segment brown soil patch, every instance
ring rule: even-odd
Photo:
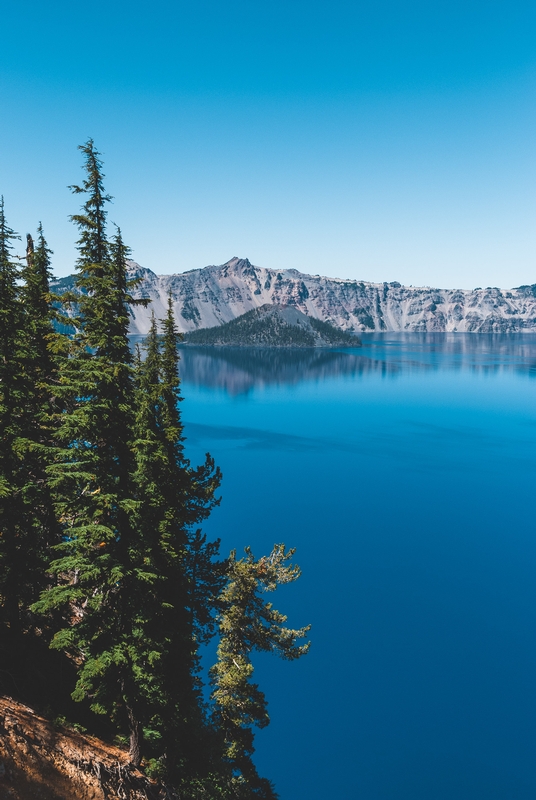
[[[169,796],[164,788],[147,779],[142,773],[129,767],[127,754],[123,750],[107,744],[96,738],[65,729],[56,730],[50,722],[39,716],[31,709],[9,698],[3,697],[0,701],[0,800],[155,800]]]

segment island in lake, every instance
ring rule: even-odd
[[[204,328],[189,332],[184,335],[184,343],[193,345],[226,346],[296,347],[354,347],[362,345],[359,338],[330,324],[306,315],[293,306],[281,306],[265,304],[243,314],[227,323],[209,328]]]

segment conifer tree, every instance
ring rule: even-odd
[[[55,425],[54,418],[59,410],[54,401],[55,386],[58,382],[59,362],[66,345],[66,337],[54,331],[54,322],[59,316],[53,305],[54,296],[50,293],[50,253],[40,223],[36,249],[31,235],[27,234],[26,262],[21,272],[23,282],[19,292],[21,328],[18,333],[20,365],[22,369],[23,395],[20,402],[16,447],[21,459],[20,480],[23,520],[26,535],[24,577],[31,586],[27,599],[27,606],[37,599],[47,582],[46,570],[50,556],[50,548],[59,541],[59,528],[54,511],[47,473],[47,465],[54,457],[56,447],[54,439]]]
[[[32,236],[27,233],[26,263],[21,272],[21,276],[24,282],[20,294],[24,317],[24,326],[30,338],[36,372],[40,373],[42,382],[46,382],[54,370],[54,361],[50,341],[54,334],[53,322],[57,314],[52,305],[52,295],[50,289],[50,282],[52,275],[50,265],[50,258],[51,252],[45,239],[42,224],[38,223],[38,231],[37,248],[35,248]]]
[[[31,235],[27,237],[26,265],[21,272],[9,259],[10,241],[16,237],[6,224],[2,201],[0,205],[0,230],[1,274],[0,303],[1,309],[0,408],[2,441],[0,453],[0,533],[0,589],[4,620],[9,625],[9,636],[13,651],[24,650],[20,636],[31,628],[33,620],[28,610],[47,583],[46,571],[50,546],[57,541],[58,531],[47,480],[46,469],[53,445],[52,409],[50,399],[50,384],[55,368],[49,340],[53,335],[51,299],[49,291],[49,252],[40,226],[38,248],[35,253]],[[10,664],[17,665],[18,652],[11,652]]]
[[[11,256],[12,242],[20,238],[7,224],[4,207],[4,200],[1,196],[0,201],[0,534],[0,596],[4,621],[14,630],[19,628],[21,596],[24,592],[20,584],[24,557],[23,542],[20,536],[22,516],[19,473],[22,463],[15,446],[19,431],[18,425],[19,411],[24,391],[19,334],[21,327],[21,309],[18,299],[17,283],[19,276],[19,271]]]
[[[227,582],[219,597],[219,639],[217,663],[210,670],[215,689],[212,696],[215,703],[214,720],[223,736],[225,747],[224,756],[237,776],[239,783],[245,783],[251,790],[252,795],[272,800],[275,796],[271,782],[259,777],[251,758],[254,751],[252,726],[265,727],[269,722],[265,697],[257,684],[250,682],[253,671],[251,655],[254,651],[271,652],[286,660],[295,660],[308,652],[309,644],[297,644],[298,640],[305,637],[311,626],[295,630],[285,627],[286,617],[262,598],[262,593],[273,591],[280,585],[295,581],[301,574],[298,566],[289,563],[295,550],[287,550],[283,544],[275,546],[270,555],[256,560],[250,550],[246,548],[245,557],[237,560],[235,551],[231,552],[226,571]]]
[[[152,618],[147,632],[159,654],[153,665],[152,683],[154,715],[150,724],[160,732],[167,773],[172,778],[194,768],[194,761],[199,760],[200,740],[204,729],[199,685],[197,651],[203,630],[210,624],[205,609],[211,607],[209,594],[216,595],[219,584],[215,564],[208,565],[217,551],[217,543],[207,545],[198,532],[192,533],[191,527],[206,518],[217,501],[214,496],[221,477],[210,455],[199,468],[193,469],[185,458],[179,404],[181,399],[178,369],[178,349],[179,335],[174,322],[170,300],[167,317],[163,322],[163,335],[159,338],[154,315],[146,343],[146,359],[139,364],[136,450],[138,465],[136,474],[140,499],[140,522],[146,557],[153,564],[159,577]],[[190,539],[196,542],[197,552],[191,553]],[[207,567],[202,578],[201,562]],[[192,569],[194,559],[197,569]]]
[[[126,250],[119,231],[111,245],[106,238],[106,204],[110,199],[103,189],[102,163],[91,139],[80,148],[85,156],[86,178],[81,187],[74,186],[72,191],[88,195],[81,214],[72,217],[79,230],[76,288],[80,291],[75,322],[78,332],[73,340],[72,351],[63,368],[60,393],[65,406],[58,435],[63,448],[60,458],[48,469],[55,494],[55,507],[63,526],[64,542],[59,546],[60,556],[50,565],[58,583],[45,592],[36,607],[40,612],[63,610],[65,625],[56,635],[52,645],[71,653],[82,662],[73,698],[80,700],[88,697],[95,711],[109,714],[130,727],[132,763],[140,762],[140,731],[134,658],[136,646],[133,622],[137,612],[136,583],[147,578],[139,567],[139,546],[131,519],[134,508],[132,436],[134,392],[131,355],[128,344],[129,305],[137,302],[128,293]]]
[[[21,370],[15,359],[17,337],[20,329],[20,306],[18,302],[17,281],[19,277],[19,269],[11,257],[12,242],[21,238],[8,225],[5,217],[4,200],[3,195],[0,199],[0,393],[0,432],[2,436],[2,452],[7,458],[11,448],[7,447],[9,429],[13,415],[16,391],[15,387]],[[3,480],[8,482],[9,467],[7,460],[2,472]]]

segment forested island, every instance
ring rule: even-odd
[[[0,685],[3,713],[26,714],[9,706],[10,699],[31,705],[56,729],[92,734],[123,749],[125,765],[115,778],[123,797],[214,798],[275,798],[272,782],[259,776],[253,762],[253,726],[265,727],[269,721],[265,696],[252,679],[254,651],[272,652],[291,661],[308,652],[307,627],[292,630],[264,594],[299,578],[292,551],[277,543],[270,554],[256,558],[247,547],[244,555],[219,556],[219,541],[208,541],[200,526],[218,503],[221,473],[209,453],[201,465],[192,466],[185,454],[181,416],[178,344],[180,340],[170,302],[165,320],[153,320],[144,345],[132,354],[128,337],[130,307],[148,303],[134,294],[138,281],[127,278],[128,251],[118,227],[110,237],[106,225],[106,195],[100,156],[91,139],[80,148],[84,157],[84,182],[70,188],[85,199],[81,211],[71,217],[79,232],[75,290],[58,296],[51,292],[51,253],[40,225],[35,240],[28,234],[25,258],[13,254],[18,237],[6,221],[3,198],[0,207],[0,460]],[[2,767],[17,788],[17,756],[3,738]],[[201,648],[215,637],[217,641],[217,659],[206,676],[201,666]],[[141,770],[146,794],[129,794],[132,776]],[[67,789],[57,797],[77,798],[76,791]]]
[[[209,328],[198,329],[184,334],[185,344],[228,346],[284,347],[355,347],[361,344],[359,338],[328,323],[306,315],[294,307],[266,304],[241,315],[227,323]]]

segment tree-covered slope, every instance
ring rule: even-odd
[[[281,347],[353,347],[361,345],[356,336],[340,330],[329,324],[320,320],[307,316],[292,306],[277,306],[266,304],[250,311],[223,325],[193,331],[185,335],[186,344],[207,345]]]

